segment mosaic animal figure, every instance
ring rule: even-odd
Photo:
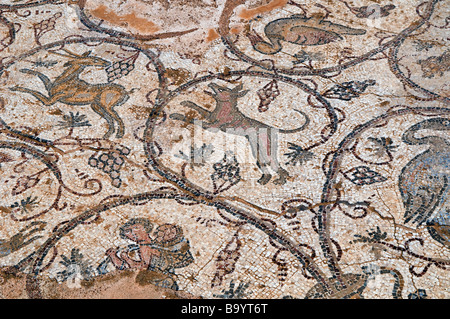
[[[450,142],[444,138],[439,136],[434,136],[416,137],[415,134],[421,130],[450,131],[450,120],[443,118],[431,118],[423,121],[410,127],[403,135],[403,140],[406,144],[413,145],[426,145],[430,147],[427,150],[414,158],[403,168],[399,178],[399,187],[405,209],[404,219],[406,223],[411,222],[418,226],[425,225],[432,238],[449,248],[450,248],[450,176],[449,172],[450,168]]]
[[[43,83],[48,93],[48,96],[32,89],[16,86],[9,90],[27,93],[32,95],[46,106],[52,105],[58,102],[70,105],[90,105],[93,111],[106,120],[108,124],[108,130],[104,138],[110,137],[115,131],[115,122],[118,126],[116,137],[121,138],[124,134],[124,123],[117,113],[114,108],[123,104],[128,100],[129,94],[123,86],[114,83],[96,84],[89,83],[79,78],[84,69],[88,67],[100,67],[105,68],[111,63],[97,56],[91,56],[91,51],[87,51],[80,55],[64,50],[68,55],[52,52],[55,54],[69,58],[70,60],[64,64],[65,70],[53,82],[44,74],[33,70],[27,69],[19,70],[23,73],[37,76]]]
[[[401,273],[397,270],[387,267],[371,264],[362,267],[362,273],[358,274],[352,274],[350,273],[341,275],[341,280],[345,282],[345,288],[343,289],[338,285],[338,281],[336,277],[328,278],[329,285],[333,287],[335,291],[333,292],[328,292],[319,284],[314,285],[306,294],[305,299],[364,299],[363,293],[369,285],[369,281],[376,280],[378,276],[387,274],[393,277],[394,283],[391,294],[392,294],[393,299],[402,299],[402,294],[404,287],[404,279]]]
[[[389,15],[391,10],[395,9],[396,7],[395,5],[391,4],[383,6],[379,6],[378,4],[372,4],[374,5],[358,7],[351,8],[351,11],[359,18],[380,18],[385,17]]]
[[[345,283],[347,288],[339,291],[338,286],[339,288],[338,282],[336,278],[329,278],[328,282],[335,287],[333,287],[336,292],[332,293],[324,291],[326,290],[319,283],[314,285],[306,294],[304,298],[307,299],[358,299],[362,298],[362,294],[365,289],[367,285],[368,275],[364,273],[360,274],[346,274],[342,275],[342,279]]]
[[[34,233],[42,231],[46,224],[45,222],[32,222],[10,238],[8,239],[0,239],[0,258],[8,255],[30,244],[34,241],[43,237],[41,236],[34,236],[30,238],[30,236]]]
[[[362,29],[356,29],[333,23],[329,21],[316,17],[307,17],[303,15],[294,15],[290,17],[278,19],[267,24],[264,29],[264,33],[270,42],[265,41],[262,37],[255,32],[249,33],[248,36],[254,49],[260,53],[268,55],[276,54],[282,50],[282,41],[304,46],[310,46],[323,45],[343,39],[342,35],[362,35],[367,32]]]
[[[98,272],[102,274],[107,273],[108,264],[112,263],[116,269],[122,270],[127,269],[140,269],[135,281],[142,285],[150,283],[159,286],[176,290],[178,289],[175,273],[175,269],[185,267],[191,264],[194,260],[190,248],[189,240],[185,238],[182,228],[174,224],[164,224],[159,226],[154,232],[152,237],[149,236],[153,228],[153,224],[147,218],[133,218],[120,227],[120,233],[121,237],[135,242],[124,249],[108,249],[106,253],[108,257],[97,268]]]
[[[198,112],[205,121],[199,121],[204,129],[217,129],[226,133],[246,137],[250,144],[253,156],[256,160],[257,165],[261,171],[262,175],[258,182],[263,185],[268,183],[272,177],[267,167],[271,167],[278,174],[279,178],[273,181],[276,184],[284,184],[289,176],[288,172],[281,167],[277,159],[277,145],[274,132],[286,133],[287,134],[300,132],[306,128],[309,123],[308,115],[296,109],[305,119],[304,124],[297,128],[289,130],[281,129],[277,129],[259,121],[251,118],[242,113],[238,107],[238,99],[246,95],[249,90],[243,90],[243,85],[241,84],[231,89],[214,83],[208,85],[214,92],[204,91],[216,100],[216,106],[213,111],[209,111],[198,105],[190,101],[183,101],[181,104]],[[196,120],[179,113],[172,113],[169,118],[192,124],[197,124]]]
[[[444,73],[450,71],[450,50],[448,50],[439,56],[432,56],[424,60],[418,60],[417,64],[418,63],[421,67],[423,73],[423,77],[428,78],[432,78],[436,75],[441,78],[444,74]]]

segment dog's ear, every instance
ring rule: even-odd
[[[240,84],[231,90],[234,92],[238,92],[242,90],[243,88],[243,83],[240,83]]]
[[[242,97],[246,95],[250,90],[243,90],[245,91],[241,91],[237,92],[237,96],[240,97]]]

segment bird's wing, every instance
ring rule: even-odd
[[[440,225],[436,223],[437,224],[429,224],[427,225],[427,229],[432,238],[445,246],[450,249],[450,226],[448,225]]]
[[[448,184],[448,177],[442,174],[435,174],[428,161],[423,160],[426,154],[424,153],[409,162],[403,169],[399,179],[399,186],[405,209],[405,224],[413,219],[413,223],[420,225],[428,219],[440,203],[444,194],[447,190]]]
[[[7,244],[9,243],[9,241],[0,239],[0,257],[3,257],[9,255],[11,253],[11,249],[10,248]]]

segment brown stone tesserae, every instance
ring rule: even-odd
[[[0,286],[1,299],[136,299],[450,299],[450,97],[449,0],[338,0],[334,1],[266,0],[1,0],[0,5]]]

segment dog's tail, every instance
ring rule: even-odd
[[[301,114],[302,114],[305,119],[305,123],[301,126],[297,128],[288,130],[279,129],[279,132],[287,134],[299,132],[303,130],[309,125],[310,121],[309,116],[308,118],[307,114],[302,111],[295,109],[295,111]]]

